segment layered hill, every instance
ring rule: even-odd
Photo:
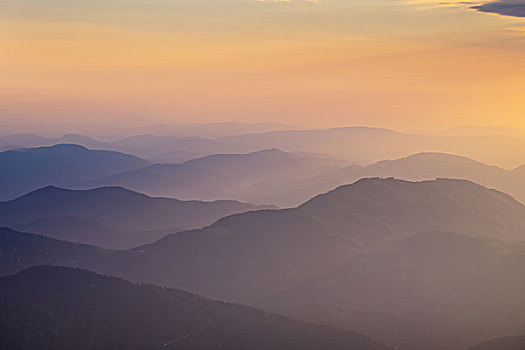
[[[365,179],[319,196],[294,209],[255,211],[226,217],[206,228],[170,235],[154,243],[126,251],[93,251],[91,256],[58,255],[57,263],[87,268],[133,280],[181,288],[210,297],[275,309],[291,305],[318,304],[363,311],[368,315],[392,315],[399,321],[395,337],[384,333],[380,341],[400,341],[391,345],[412,349],[463,349],[472,344],[480,343],[490,336],[519,333],[525,326],[525,306],[522,301],[525,293],[525,278],[522,273],[525,262],[524,246],[518,243],[525,241],[525,207],[508,195],[462,180],[441,180],[412,182],[390,179]],[[9,230],[10,242],[2,242],[6,269],[12,272],[37,262],[35,253],[22,255],[24,251],[40,251],[43,237],[23,238]],[[379,317],[373,320],[387,327],[391,319]],[[56,244],[46,239],[47,253]],[[414,334],[414,323],[421,328]]]
[[[13,276],[0,279],[0,306],[2,313],[0,324],[0,347],[7,349],[31,349],[38,348],[61,349],[203,349],[331,349],[386,350],[387,347],[362,336],[343,330],[296,321],[243,306],[210,300],[179,290],[130,283],[124,280],[95,274],[87,271],[58,267],[38,266]]]
[[[148,161],[126,154],[109,151],[100,151],[90,150],[81,146],[70,144],[60,144],[55,146],[12,150],[0,153],[0,167],[2,171],[0,175],[0,200],[7,200],[15,198],[26,193],[48,185],[66,186],[113,174],[140,168],[148,165]]]
[[[403,179],[418,181],[439,178],[450,178],[465,179],[509,193],[519,200],[525,202],[524,178],[525,173],[522,166],[513,170],[506,170],[496,166],[492,166],[467,158],[450,154],[434,153],[420,153],[408,157],[390,161],[383,161],[361,169],[354,174],[354,178],[376,176],[385,177],[390,176]]]
[[[327,129],[293,130],[284,130],[280,127],[268,132],[256,128],[251,130],[240,128],[236,132],[213,136],[209,133],[191,132],[180,132],[175,129],[161,127],[148,130],[144,129],[134,131],[136,136],[113,142],[101,142],[77,135],[70,135],[55,139],[48,139],[33,135],[11,135],[0,137],[0,148],[8,146],[28,147],[47,146],[58,143],[78,143],[90,148],[107,149],[133,154],[160,162],[171,162],[175,160],[220,153],[246,153],[275,148],[288,152],[318,152],[340,156],[354,163],[367,164],[383,159],[393,159],[420,152],[436,152],[458,154],[507,168],[513,168],[524,163],[525,139],[522,133],[506,130],[470,128],[457,130],[434,135],[414,134],[398,132],[393,130],[361,127],[347,127]],[[214,127],[207,130],[219,130]]]
[[[267,202],[275,203],[281,206],[298,205],[316,194],[328,191],[338,186],[354,182],[361,178],[376,177],[392,177],[414,181],[430,180],[440,178],[466,179],[482,185],[494,188],[512,195],[521,202],[525,202],[525,167],[519,167],[512,171],[489,165],[464,157],[450,154],[426,152],[412,155],[407,157],[391,160],[385,160],[362,167],[354,165],[349,166],[305,180],[297,181],[281,186],[268,186],[265,192],[268,194]]]
[[[20,232],[4,227],[0,229],[0,276],[8,276],[14,274],[31,267],[46,264],[52,265],[73,266],[87,264],[92,261],[102,259],[105,254],[111,254],[112,252],[93,246],[59,240],[41,235],[30,233]]]
[[[174,157],[177,153],[179,156],[185,154],[191,158],[196,158],[216,153],[221,151],[214,140],[200,137],[191,136],[183,137],[167,135],[137,135],[115,141],[111,146],[115,149],[134,154],[150,159],[154,159],[164,163],[169,162],[179,157]]]
[[[0,225],[12,227],[20,230],[38,233],[60,239],[118,249],[128,248],[152,242],[170,233],[206,226],[225,216],[252,210],[267,208],[234,201],[217,201],[213,202],[185,201],[168,198],[154,198],[119,187],[108,187],[89,190],[68,190],[52,186],[48,186],[7,202],[0,202]]]
[[[157,164],[140,169],[110,176],[102,179],[86,183],[82,187],[120,186],[152,195],[168,196],[183,199],[200,199],[209,200],[225,198],[243,200],[250,199],[250,202],[263,203],[256,195],[248,198],[246,194],[251,192],[251,188],[264,183],[285,183],[325,173],[338,168],[337,162],[329,158],[291,154],[274,149],[245,154],[219,154],[191,160],[180,164]]]
[[[386,129],[359,127],[343,127],[341,128],[305,130],[282,130],[263,133],[238,135],[213,140],[215,149],[225,153],[240,152],[250,152],[267,148],[276,148],[286,151],[321,152],[345,157],[353,162],[364,163],[370,163],[381,159],[398,158],[408,154],[423,152],[436,152],[457,154],[510,168],[523,164],[523,156],[525,149],[525,137],[518,135],[487,134],[479,136],[466,134],[439,136],[404,133]],[[201,148],[199,144],[190,144],[186,146],[180,145],[178,150],[195,151]]]

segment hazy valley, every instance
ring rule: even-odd
[[[525,263],[525,206],[505,193],[489,189],[466,180],[448,179],[414,182],[392,179],[366,178],[315,197],[291,209],[261,208],[233,201],[204,202],[154,198],[116,187],[74,191],[48,187],[0,204],[0,215],[6,228],[1,230],[1,275],[8,276],[37,265],[59,265],[85,269],[133,281],[186,290],[206,297],[253,306],[299,320],[334,327],[351,335],[358,334],[399,349],[462,349],[504,335],[522,334],[525,327],[525,279],[521,272]],[[352,166],[353,171],[366,177],[369,171],[398,171],[406,177],[440,177],[453,170],[458,178],[479,175],[508,176],[510,172],[454,156],[424,154],[398,161],[378,163],[369,167]],[[324,175],[313,175],[312,179],[348,171],[344,168],[336,169],[324,159],[314,161],[277,151],[269,151],[246,156],[238,155],[203,158],[204,168],[231,170],[221,184],[234,174],[247,176],[244,169],[251,169],[249,180],[271,175],[263,170],[266,163],[259,159],[249,164],[250,157],[269,156],[277,178],[280,169],[290,178],[307,169],[331,168]],[[139,231],[148,243],[132,245]],[[222,174],[219,170],[206,171],[189,167],[205,174]],[[337,337],[330,335],[331,348],[337,348]],[[367,345],[346,345],[351,349],[368,349]],[[59,288],[65,281],[54,281],[50,288]],[[75,302],[82,302],[76,292],[69,296]],[[188,177],[196,183],[203,178],[193,174]],[[227,329],[209,336],[226,336]],[[125,250],[103,249],[95,245],[110,248],[132,248]],[[435,168],[422,166],[433,160]],[[173,328],[174,337],[183,331]],[[185,163],[172,167],[185,169]]]
[[[525,0],[409,1],[373,0],[0,0],[0,350],[525,350],[525,57]]]

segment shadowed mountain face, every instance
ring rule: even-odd
[[[30,267],[44,264],[55,265],[74,266],[80,264],[84,264],[88,261],[102,259],[105,254],[110,254],[111,252],[97,247],[81,244],[63,241],[31,233],[24,233],[5,228],[0,228],[0,237],[1,241],[0,250],[0,276],[7,276],[18,272]]]
[[[233,201],[200,202],[196,201],[183,201],[166,198],[154,198],[118,187],[109,187],[83,191],[69,190],[49,186],[7,202],[0,202],[0,224],[18,229],[42,234],[66,240],[97,245],[108,248],[128,248],[152,242],[169,233],[206,226],[227,215],[265,208]]]
[[[273,312],[284,315],[288,317],[309,322],[330,325],[336,328],[349,330],[369,335],[375,339],[381,339],[389,344],[394,344],[401,349],[419,349],[420,346],[429,340],[429,336],[432,332],[424,328],[426,327],[413,320],[396,315],[388,313],[374,311],[352,310],[346,308],[328,305],[312,304],[298,304],[276,308]]]
[[[67,186],[77,182],[85,181],[147,166],[149,163],[142,159],[129,155],[117,152],[89,150],[81,146],[68,144],[62,144],[54,146],[29,149],[22,149],[7,151],[0,153],[0,167],[2,171],[0,175],[0,200],[8,200],[47,185]]]
[[[4,272],[15,272],[36,263],[49,263],[57,255],[55,263],[87,268],[131,279],[189,290],[206,296],[273,308],[296,304],[324,304],[375,313],[392,315],[407,322],[399,324],[398,332],[410,340],[395,345],[412,345],[406,349],[463,349],[472,344],[480,343],[490,336],[518,333],[525,325],[525,306],[523,302],[525,279],[522,272],[525,265],[524,246],[510,242],[525,240],[525,207],[505,194],[462,180],[440,180],[415,183],[391,179],[366,179],[319,196],[295,209],[250,212],[224,218],[207,228],[170,235],[155,243],[127,251],[116,252],[93,250],[87,255],[75,256],[87,248],[57,248],[59,253],[52,253],[56,242],[42,237],[8,231],[2,233]],[[419,324],[423,333],[413,334],[412,324]],[[383,341],[396,339],[385,334]]]
[[[210,300],[179,290],[161,288],[150,285],[136,285],[120,279],[98,275],[90,272],[60,267],[40,266],[0,280],[0,305],[2,312],[0,323],[0,347],[7,349],[34,349],[37,343],[38,348],[61,349],[212,349],[331,349],[386,350],[387,347],[362,336],[343,330],[296,321],[243,306]]]
[[[511,336],[505,337],[495,339],[479,345],[470,348],[467,350],[525,350],[525,336]]]
[[[403,349],[463,349],[473,343],[478,343],[496,334],[515,333],[525,328],[524,306],[520,296],[525,290],[525,279],[520,273],[525,265],[525,255],[522,248],[508,247],[502,242],[489,242],[452,233],[431,231],[405,238],[398,242],[364,254],[355,255],[326,274],[302,283],[276,298],[282,307],[286,299],[289,304],[305,304],[318,303],[342,306],[348,310],[357,310],[361,312],[331,313],[325,310],[315,314],[299,313],[295,315],[298,319],[310,320],[360,332]],[[284,315],[291,315],[285,308]]]
[[[373,178],[360,180],[352,185],[345,185],[325,194],[315,197],[298,208],[298,210],[329,220],[337,220],[337,228],[353,234],[358,231],[366,232],[366,240],[373,239],[370,228],[377,228],[377,232],[391,233],[384,238],[399,237],[431,229],[457,232],[478,237],[483,236],[508,239],[524,239],[525,217],[521,217],[525,209],[523,205],[504,193],[488,189],[466,180],[441,179],[421,182],[411,182],[402,180]],[[348,230],[354,227],[360,230]]]
[[[161,238],[166,235],[183,230],[177,228],[150,230],[128,231],[123,231],[112,228],[111,226],[102,224],[93,220],[72,216],[39,219],[26,223],[11,226],[16,229],[25,232],[31,232],[66,241],[90,244],[106,248],[117,249],[126,249],[140,245],[150,243]]]
[[[229,198],[243,200],[249,198],[255,203],[263,203],[256,195],[250,196],[252,189],[267,183],[288,183],[337,169],[337,161],[328,158],[312,156],[296,155],[273,149],[247,154],[231,154],[215,155],[188,161],[181,164],[158,164],[86,183],[83,187],[112,186],[121,186],[134,190],[152,195],[159,195],[187,199],[199,199],[210,200],[222,198]]]

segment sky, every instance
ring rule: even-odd
[[[494,2],[449,2],[426,0],[291,0],[287,1],[223,0],[0,0],[0,122],[5,125],[21,123],[107,123],[133,125],[170,122],[273,122],[310,127],[363,125],[408,130],[438,129],[466,125],[498,125],[525,129],[525,0],[502,0]]]

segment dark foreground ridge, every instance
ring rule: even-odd
[[[38,266],[0,280],[0,307],[2,314],[0,321],[0,349],[186,349],[229,349],[233,350],[292,349],[324,349],[385,350],[389,348],[363,336],[329,327],[296,321],[248,307],[215,301],[179,290],[156,287],[152,285],[134,284],[118,278],[104,276],[83,270],[49,266]]]

